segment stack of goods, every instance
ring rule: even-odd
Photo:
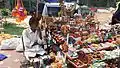
[[[90,63],[91,63],[93,58],[92,59],[91,55],[86,54],[82,51],[80,51],[76,54],[78,54],[78,57],[74,59],[70,59],[68,60],[71,64],[77,68],[83,68],[83,67],[87,68]]]
[[[103,51],[104,53],[104,59],[114,59],[119,57],[120,55],[120,50],[115,50],[111,51]]]
[[[90,35],[88,39],[84,41],[87,43],[99,43],[100,41],[99,37],[97,36],[99,35]]]
[[[120,59],[119,58],[120,54],[119,56],[120,50],[114,50],[112,51],[103,51],[99,52],[102,54],[100,55],[99,53],[99,56],[102,56],[102,58],[93,62],[93,65],[92,63],[90,67],[95,68],[99,68],[97,67],[105,68],[103,67],[108,68],[114,68],[119,67],[119,63]]]
[[[94,17],[92,16],[89,17],[85,19],[82,19],[82,18],[78,16],[79,17],[75,16],[77,17],[73,19],[69,19],[71,20],[70,24],[69,22],[63,25],[61,23],[57,23],[58,26],[60,24],[59,30],[56,29],[57,32],[55,33],[53,38],[55,42],[56,40],[56,44],[59,44],[60,49],[63,54],[66,55],[67,61],[71,63],[75,68],[86,68],[90,67],[94,68],[103,67],[110,67],[108,64],[110,64],[108,60],[115,59],[119,57],[118,52],[120,52],[115,49],[119,49],[120,41],[119,31],[119,27],[114,28],[114,26],[111,30],[105,29],[99,29],[99,22],[94,21]],[[114,64],[112,65],[111,63],[111,67],[113,67],[114,67]],[[114,62],[112,63],[115,63],[118,61]],[[114,32],[117,31],[116,33]],[[58,31],[59,33],[57,33]],[[60,28],[61,27],[61,30]]]
[[[120,34],[120,24],[115,24],[117,25],[113,25],[110,31],[113,35],[118,34]]]
[[[95,63],[89,66],[88,68],[103,68],[107,65],[106,64],[105,62],[99,62]]]
[[[68,31],[69,31],[70,27],[69,25],[63,25],[61,26],[61,30],[63,34],[63,35],[67,35]]]
[[[51,68],[62,68],[66,66],[65,59],[66,59],[65,56],[61,55],[60,51],[59,53],[58,51],[56,56],[55,53],[51,52],[50,54],[51,58],[51,65],[50,63]]]
[[[4,40],[8,39],[13,38],[13,36],[9,34],[0,34],[0,43]]]
[[[60,35],[55,35],[54,38],[55,39],[57,43],[63,43],[64,42],[64,38]]]
[[[76,60],[68,61],[75,66],[77,68],[86,68],[88,66],[82,62],[82,61],[78,59],[74,59]]]
[[[72,30],[68,31],[67,34],[69,33],[69,40],[70,38],[69,42],[66,41],[65,38],[66,39],[62,34],[58,34],[59,38],[58,36],[56,41],[58,42],[64,42],[59,45],[63,47],[60,47],[63,53],[67,56],[68,60],[71,64],[77,68],[85,67],[89,67],[89,65],[93,67],[101,67],[101,66],[105,67],[107,65],[107,61],[105,64],[106,54],[106,52],[103,52],[103,50],[108,51],[113,51],[115,48],[119,43],[119,35],[112,37],[110,33],[108,32],[109,33],[104,33],[104,31],[102,30],[100,31],[99,29],[99,34],[95,33],[97,32],[93,33],[89,33],[91,32],[88,30],[81,30],[83,31],[77,30],[77,29],[73,27]],[[63,41],[61,40],[63,39],[65,40]],[[116,58],[112,58],[110,59],[114,59]],[[110,56],[110,53],[109,54]],[[99,65],[96,65],[97,64]]]

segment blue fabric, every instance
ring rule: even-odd
[[[48,2],[57,2],[57,0],[48,0]]]
[[[8,57],[2,54],[0,54],[0,61],[1,61],[7,58]]]

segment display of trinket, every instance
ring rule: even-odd
[[[51,64],[50,64],[51,65],[51,68],[62,68],[63,65],[63,60],[61,59],[61,55],[59,55],[59,57],[57,57],[54,53],[51,53],[50,56],[51,56],[51,60],[50,61],[51,61]],[[63,59],[65,59],[63,58]]]
[[[68,50],[67,54],[66,52],[67,57],[69,60],[73,60],[77,58],[78,58],[78,54],[77,53],[70,50]]]
[[[80,66],[84,63],[78,59],[72,61],[78,66]]]
[[[120,35],[117,35],[116,38],[116,44],[120,45]]]
[[[107,60],[105,61],[106,65],[104,66],[107,68],[112,67],[110,68],[115,68],[119,67],[119,59],[115,58],[117,59],[113,59]]]
[[[83,63],[87,64],[89,62],[87,54],[82,51],[79,51],[78,54],[79,55],[78,59],[82,61]]]
[[[83,24],[83,20],[81,16],[76,16],[75,19],[75,23],[78,24]]]
[[[88,39],[89,35],[89,31],[83,31],[81,32],[82,38],[81,36],[82,40],[84,40]]]
[[[76,68],[87,68],[88,67],[86,63],[85,65],[81,60],[77,59],[71,61],[69,59],[68,61]]]
[[[62,51],[64,52],[68,52],[68,46],[67,42],[65,42],[61,45],[62,47]]]
[[[118,24],[114,25],[113,25],[110,31],[113,36],[114,34],[114,36],[118,34],[119,36],[120,32],[120,25]]]
[[[104,52],[103,54],[97,51],[98,52],[93,52],[92,55],[93,59],[98,60],[100,60],[104,58]]]
[[[63,34],[63,35],[67,35],[69,31],[70,27],[69,25],[63,25],[61,26],[61,30]]]

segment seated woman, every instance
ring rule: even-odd
[[[120,22],[120,4],[119,2],[117,11],[113,14],[112,19],[111,25],[119,24]]]
[[[43,40],[41,29],[37,26],[39,26],[39,22],[38,18],[34,17],[31,17],[29,21],[29,28],[25,29],[22,34],[23,35],[23,39],[25,48],[25,55],[28,60],[30,56],[31,57],[35,57],[37,55],[44,55],[45,54],[45,50],[43,49],[43,45],[42,45],[44,42],[44,38]]]

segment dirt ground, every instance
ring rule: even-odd
[[[108,21],[106,20],[111,20],[113,13],[96,13],[96,14],[98,21],[103,22]]]

